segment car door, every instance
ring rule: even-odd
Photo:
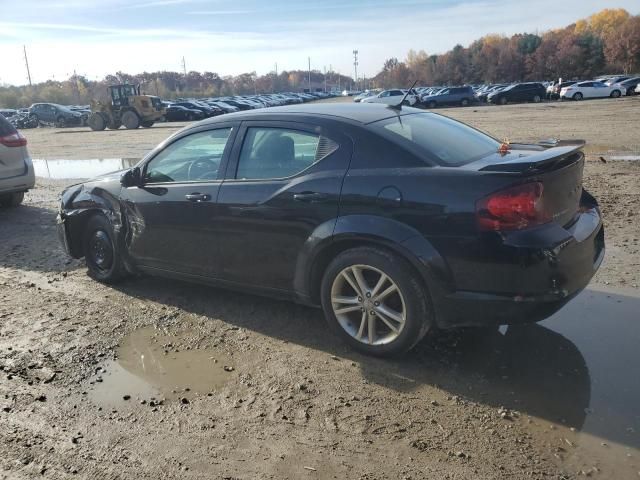
[[[594,82],[584,82],[579,86],[579,90],[582,94],[584,99],[585,98],[592,98],[596,96],[595,92],[594,91]]]
[[[244,122],[239,134],[243,141],[237,140],[217,202],[217,221],[220,256],[223,265],[222,278],[228,281],[285,291],[293,290],[296,264],[306,243],[316,229],[321,228],[330,235],[338,215],[339,198],[343,179],[346,173],[352,152],[351,140],[341,132],[322,125],[271,121]]]
[[[126,244],[129,257],[140,267],[209,277],[219,269],[218,245],[215,235],[215,206],[226,163],[239,123],[226,123],[206,126],[178,137],[159,151],[141,167],[142,185],[124,188],[121,194],[127,226]]]
[[[592,97],[603,98],[601,97],[606,97],[610,96],[611,88],[603,83],[599,82],[593,82],[593,88],[592,86],[593,93]]]

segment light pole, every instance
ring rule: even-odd
[[[358,53],[359,53],[357,49],[354,49],[353,52],[354,57],[354,61],[353,66],[354,64],[354,69],[355,77],[354,75],[355,82],[355,86],[354,90],[357,90],[358,72],[357,74],[358,60]]]

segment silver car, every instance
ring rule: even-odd
[[[26,146],[27,142],[26,138],[10,123],[0,114],[0,207],[14,207],[19,205],[23,200],[25,192],[34,187],[35,183],[35,178],[33,164]]]

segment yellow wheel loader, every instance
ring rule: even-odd
[[[91,106],[92,112],[88,119],[88,124],[92,130],[97,131],[104,130],[105,128],[116,129],[123,125],[128,129],[135,129],[141,126],[147,128],[151,127],[155,121],[161,120],[166,113],[158,96],[140,95],[140,85],[120,84],[110,86],[109,91],[112,103],[105,103],[98,101],[92,101]]]

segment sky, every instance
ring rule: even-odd
[[[190,0],[0,0],[0,84],[26,84],[27,78],[22,48],[26,46],[33,83],[51,79],[64,80],[75,72],[94,80],[119,71],[130,73],[164,70],[181,71],[184,56],[187,70],[212,71],[224,76],[254,71],[259,75],[273,71],[277,62],[278,70],[307,69],[309,56],[312,69],[321,71],[325,68],[354,76],[353,49],[359,50],[358,75],[373,76],[380,70],[385,59],[392,57],[404,59],[409,49],[424,50],[430,54],[445,52],[457,44],[467,45],[481,36],[492,33],[509,35],[520,32],[541,33],[549,29],[562,27],[605,8],[625,8],[632,14],[640,14],[639,0],[500,0]]]

